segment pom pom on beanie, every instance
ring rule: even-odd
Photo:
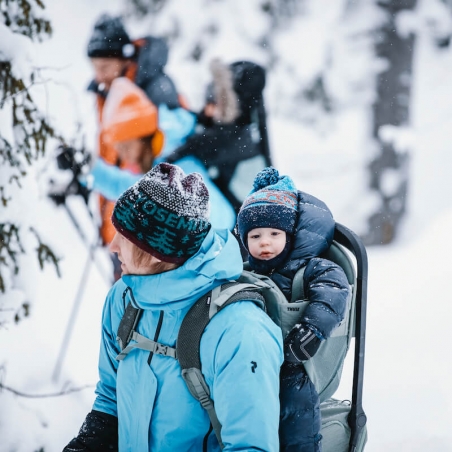
[[[253,185],[253,188],[243,203],[238,215],[237,224],[240,237],[245,247],[247,247],[247,235],[250,230],[257,228],[273,228],[282,230],[289,234],[293,234],[297,218],[297,190],[291,178],[287,176],[280,176],[278,171],[273,167],[267,167],[256,175]]]

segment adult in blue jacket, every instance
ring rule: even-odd
[[[126,191],[116,202],[112,220],[117,232],[111,244],[111,250],[117,253],[122,265],[123,277],[110,290],[104,306],[99,364],[100,379],[97,385],[94,405],[79,433],[63,451],[156,451],[160,452],[187,451],[219,451],[220,447],[211,427],[207,413],[189,392],[182,378],[180,365],[175,358],[135,348],[120,362],[117,357],[121,350],[116,340],[118,329],[128,303],[144,310],[135,329],[142,336],[174,348],[181,321],[189,309],[200,297],[212,289],[241,275],[242,263],[238,243],[228,230],[217,231],[211,228],[208,218],[208,191],[200,175],[195,173],[187,175],[176,165],[161,163],[148,172],[140,181]],[[212,318],[203,335],[200,346],[201,365],[222,429],[222,440],[225,451],[278,451],[279,397],[279,373],[283,358],[281,331],[258,306],[249,301],[240,301],[225,308]]]

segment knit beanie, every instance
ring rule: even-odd
[[[180,167],[167,163],[160,163],[143,176],[138,182],[124,192],[116,202],[112,217],[112,222],[116,230],[137,246],[157,258],[166,262],[180,264],[197,253],[210,228],[209,217],[209,194],[201,175],[197,173],[186,175]]]
[[[109,93],[104,105],[102,117],[102,139],[107,142],[113,143],[150,136],[156,133],[164,134],[157,128],[158,121],[158,112],[157,108],[148,98],[145,92],[131,81],[125,77],[119,77],[114,79],[110,88]],[[157,156],[161,151],[163,143],[163,137],[159,147],[152,146],[153,155]]]
[[[253,185],[253,188],[244,201],[239,212],[237,220],[238,232],[244,245],[248,250],[247,243],[247,235],[250,230],[257,228],[272,228],[284,231],[290,235],[293,235],[297,217],[297,190],[291,178],[287,176],[280,176],[278,171],[272,167],[267,167],[256,175]]]
[[[88,43],[87,54],[89,58],[130,58],[134,56],[135,52],[135,48],[125,30],[122,22],[119,17],[112,17],[107,14],[102,14],[95,23],[93,32]]]

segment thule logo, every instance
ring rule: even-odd
[[[287,307],[288,311],[298,311],[301,309],[297,307],[288,307],[288,309]]]

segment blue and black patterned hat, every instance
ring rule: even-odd
[[[253,188],[243,203],[239,212],[237,220],[237,224],[240,237],[245,247],[247,247],[247,235],[250,230],[257,228],[273,228],[282,230],[289,234],[293,234],[297,218],[297,190],[291,178],[287,176],[280,176],[278,171],[272,167],[267,167],[256,175],[253,185]]]
[[[209,194],[201,175],[197,173],[186,175],[180,167],[167,163],[160,163],[143,176],[137,183],[125,191],[116,202],[112,217],[112,222],[116,229],[129,240],[143,250],[163,261],[172,263],[181,264],[196,253],[199,249],[210,228],[209,217]]]

